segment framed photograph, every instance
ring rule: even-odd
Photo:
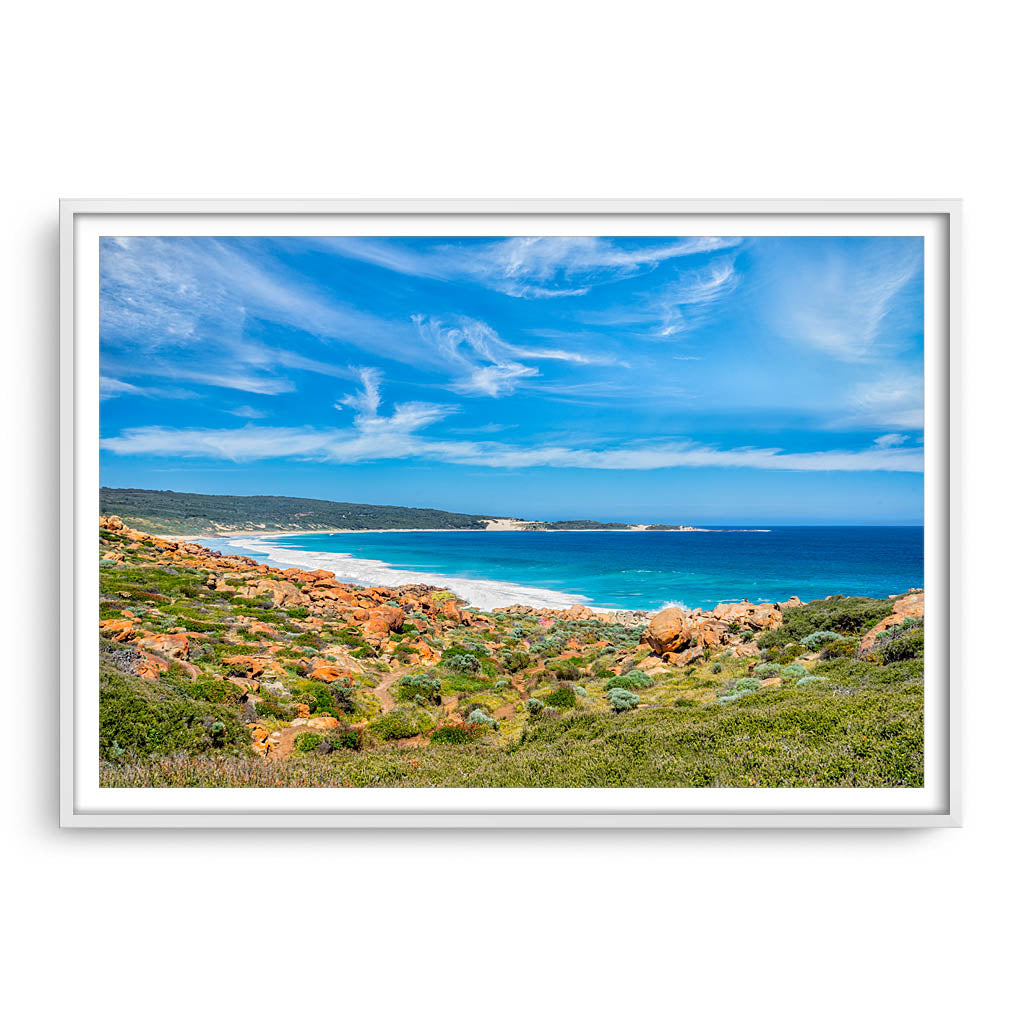
[[[77,827],[904,827],[960,824],[956,401],[949,398],[958,354],[960,206],[948,201],[69,201],[61,203],[61,825]]]

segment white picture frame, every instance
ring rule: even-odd
[[[959,380],[961,203],[947,200],[68,200],[60,205],[60,484],[61,619],[60,642],[60,825],[75,828],[849,828],[960,826],[962,805],[960,723],[959,406],[949,382]],[[701,234],[726,219],[736,234],[922,233],[925,238],[925,374],[926,378],[925,569],[929,611],[925,663],[925,786],[923,790],[280,790],[101,790],[96,780],[95,708],[92,648],[96,648],[95,529],[98,510],[98,289],[96,239],[103,234],[211,234],[424,233],[408,226],[430,223],[431,232],[458,223],[460,234],[495,233],[495,224],[514,224],[501,233],[552,233],[609,234],[608,223],[621,224],[620,233]]]

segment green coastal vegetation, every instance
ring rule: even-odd
[[[103,786],[770,787],[917,787],[923,784],[923,617],[893,615],[898,601],[843,597],[778,608],[773,628],[744,632],[733,647],[687,647],[688,664],[656,657],[648,637],[648,623],[534,610],[480,612],[433,588],[343,588],[327,575],[275,569],[137,532],[113,518],[100,530],[100,781]]]
[[[139,529],[167,535],[190,535],[228,531],[276,530],[484,529],[486,517],[436,510],[276,496],[242,496],[198,494],[169,491],[102,487],[100,491],[100,515],[116,515],[129,525]]]

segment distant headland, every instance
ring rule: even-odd
[[[588,519],[543,521],[493,515],[457,513],[437,509],[355,503],[293,497],[214,495],[170,491],[102,487],[100,491],[100,513],[106,516],[115,515],[132,527],[168,536],[225,536],[253,533],[345,532],[425,530],[544,531],[670,531],[705,532],[703,528],[685,525],[606,522]]]

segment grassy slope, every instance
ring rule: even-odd
[[[484,745],[430,747],[413,750],[388,748],[305,758],[281,765],[252,760],[245,768],[237,766],[237,785],[546,787],[773,786],[920,786],[923,781],[923,728],[920,665],[907,664],[875,670],[849,687],[850,668],[837,663],[826,681],[799,688],[755,692],[726,707],[712,702],[692,707],[647,707],[617,716],[606,710],[567,713],[563,718],[527,723],[520,738],[503,749]],[[156,761],[105,769],[104,783],[110,785],[220,784],[222,766],[213,757],[200,764],[193,759]]]

